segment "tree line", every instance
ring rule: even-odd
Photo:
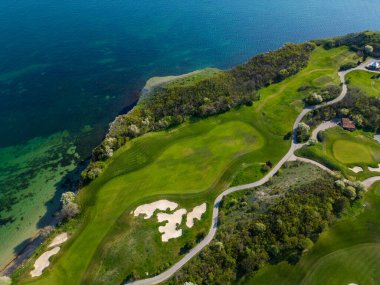
[[[256,90],[282,80],[295,74],[307,65],[311,53],[315,46],[311,43],[295,44],[288,43],[278,50],[258,55],[243,64],[229,70],[219,72],[202,80],[197,80],[190,84],[182,85],[170,84],[157,88],[128,113],[117,117],[111,125],[108,133],[102,143],[93,150],[91,163],[82,174],[82,182],[87,183],[96,178],[103,170],[105,160],[112,156],[114,151],[124,145],[127,141],[151,131],[160,131],[176,126],[192,118],[201,118],[219,114],[243,105],[251,105],[260,98]]]

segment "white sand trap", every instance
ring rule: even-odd
[[[188,228],[192,228],[194,224],[194,219],[196,219],[200,220],[202,216],[206,211],[206,203],[204,203],[200,205],[193,208],[193,210],[187,214],[186,225]]]
[[[177,229],[177,224],[181,224],[182,220],[182,216],[186,214],[187,213],[186,209],[179,209],[172,214],[164,213],[158,213],[157,216],[158,222],[168,221],[164,226],[160,226],[159,228],[159,232],[163,234],[161,238],[163,242],[167,242],[170,239],[180,237],[182,234],[182,229]]]
[[[377,168],[368,167],[369,171],[374,172],[380,172],[380,163]]]
[[[160,200],[149,204],[145,204],[138,207],[134,210],[134,216],[138,216],[141,214],[145,214],[145,215],[144,219],[148,219],[152,217],[155,211],[158,210],[164,211],[168,209],[172,211],[178,207],[177,203],[166,200]]]
[[[63,243],[68,240],[68,235],[65,231],[65,233],[62,233],[55,237],[49,245],[48,248],[54,247]]]
[[[33,269],[30,273],[32,277],[36,277],[41,275],[44,269],[48,267],[50,264],[50,260],[49,262],[50,257],[58,253],[60,249],[60,247],[54,247],[54,248],[50,250],[45,252],[35,261],[34,266],[34,271]]]
[[[350,283],[347,285],[359,285],[355,283],[354,283]]]
[[[361,167],[357,166],[356,166],[352,168],[348,168],[355,173],[358,173],[363,171],[363,169]]]

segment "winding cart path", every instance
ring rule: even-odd
[[[195,247],[180,260],[167,270],[156,276],[150,278],[127,283],[124,285],[141,285],[158,284],[168,279],[206,246],[211,242],[215,235],[217,229],[218,223],[219,206],[223,197],[234,192],[249,189],[263,185],[271,179],[283,165],[286,162],[290,160],[298,160],[313,164],[329,172],[333,172],[331,170],[319,163],[309,159],[296,157],[294,154],[295,151],[305,145],[296,142],[296,130],[299,124],[306,115],[311,111],[326,106],[334,104],[342,100],[347,95],[347,86],[345,80],[345,76],[350,72],[356,70],[366,70],[365,67],[371,59],[369,59],[353,69],[352,69],[338,73],[342,86],[341,94],[333,100],[322,104],[305,108],[298,116],[293,126],[292,135],[292,143],[288,152],[265,177],[255,182],[237,186],[230,188],[221,193],[216,199],[213,206],[212,223],[210,230],[206,237]],[[323,123],[314,131],[313,135],[316,137],[317,133],[322,130],[333,126],[336,122],[330,122],[328,123]],[[380,176],[369,178],[363,181],[366,187],[370,187],[374,183],[380,180]],[[373,72],[380,73],[375,71]]]

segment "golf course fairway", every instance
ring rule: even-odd
[[[153,247],[159,247],[161,256],[154,256],[155,262],[145,262],[153,257],[144,255],[144,238],[139,238],[140,234],[133,231],[126,235],[119,235],[126,230],[120,225],[129,225],[120,221],[139,205],[164,198],[179,203],[181,207],[188,209],[204,202],[211,204],[218,194],[227,188],[243,164],[264,163],[269,160],[275,164],[286,154],[291,142],[284,138],[291,130],[297,116],[304,107],[302,94],[296,91],[305,84],[315,87],[324,87],[330,84],[339,84],[338,69],[341,64],[353,60],[354,54],[344,47],[328,50],[318,47],[312,53],[308,66],[297,74],[277,84],[273,84],[259,91],[260,100],[249,107],[242,107],[223,114],[184,124],[179,127],[163,132],[150,133],[128,142],[109,159],[105,171],[94,181],[79,192],[79,201],[83,211],[76,226],[71,228],[71,238],[62,247],[61,251],[52,258],[50,267],[38,278],[30,278],[29,274],[33,259],[14,274],[16,284],[111,284],[120,283],[134,271],[143,279],[164,269],[163,262],[172,263],[180,258],[180,254],[172,248],[177,248],[194,239],[194,234],[186,234],[177,241],[175,246],[170,242],[162,244],[158,230],[145,232],[155,234]],[[116,259],[112,259],[112,254],[126,249],[122,246],[131,238],[139,240],[135,245],[135,251],[125,252]],[[204,220],[204,228],[212,222]],[[210,212],[212,207],[208,207],[206,217]],[[157,224],[151,224],[152,228],[157,228]],[[116,236],[121,239],[115,243]],[[143,264],[148,264],[148,268],[144,268]],[[101,279],[105,276],[111,279]]]

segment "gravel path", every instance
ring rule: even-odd
[[[219,205],[223,197],[229,194],[237,191],[249,189],[260,186],[269,181],[271,179],[287,160],[298,160],[311,163],[331,173],[331,170],[315,161],[304,158],[294,157],[294,151],[305,144],[297,144],[296,139],[296,129],[303,118],[311,111],[325,106],[334,104],[342,100],[347,95],[347,86],[345,82],[345,75],[354,70],[366,70],[365,66],[373,59],[369,59],[357,67],[346,71],[339,72],[339,77],[342,84],[342,90],[340,95],[333,100],[320,105],[307,107],[298,116],[293,126],[292,144],[288,152],[266,176],[255,182],[230,188],[221,193],[216,199],[214,203],[212,217],[212,224],[209,232],[203,240],[180,260],[167,270],[156,276],[151,278],[136,281],[124,284],[137,285],[141,285],[158,284],[168,279],[211,242],[216,232],[218,223]],[[372,177],[362,182],[368,187],[377,181],[380,181],[380,177]],[[316,128],[320,130],[331,127],[332,123],[327,123]]]

